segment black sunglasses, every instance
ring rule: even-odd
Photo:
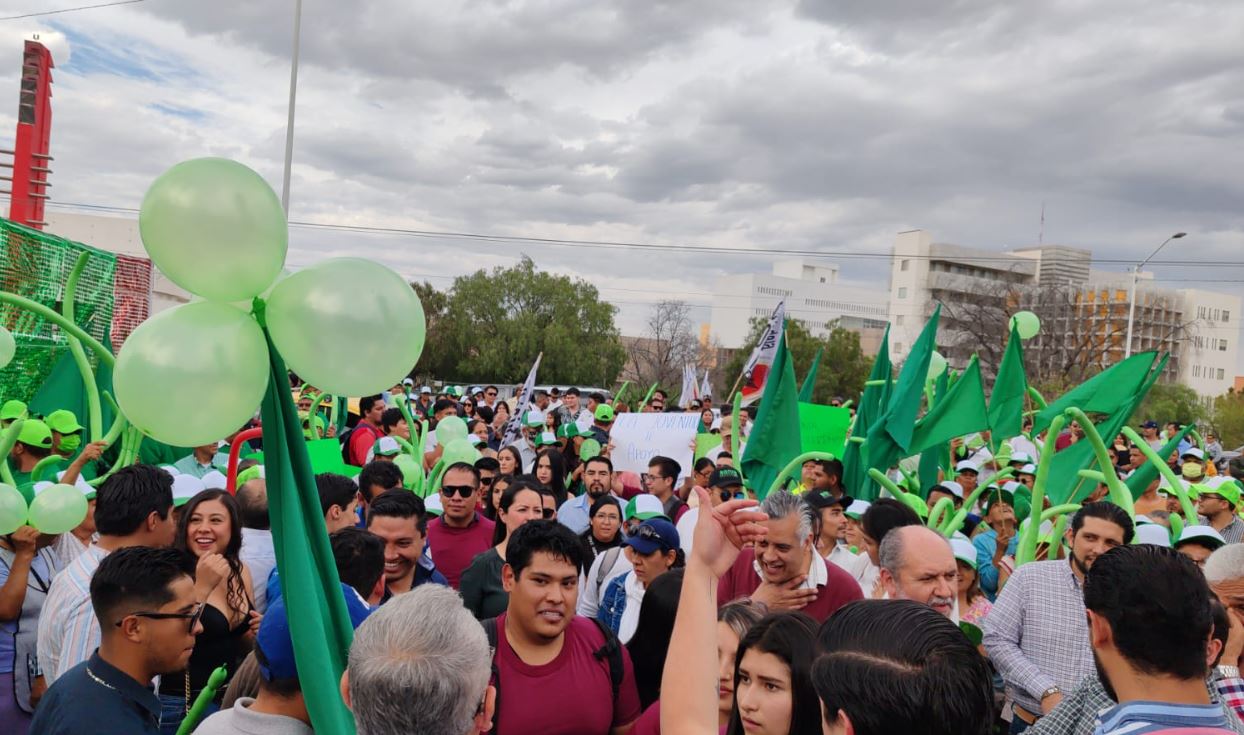
[[[469,497],[476,491],[477,487],[464,485],[456,486],[442,485],[440,490],[443,495],[448,498],[452,498],[455,494],[464,499]]]
[[[192,611],[185,613],[165,613],[150,611],[142,611],[131,613],[125,617],[138,617],[156,620],[171,619],[184,619],[188,620],[188,631],[193,633],[195,627],[198,623],[201,617],[205,607],[205,603],[197,603]],[[115,627],[120,627],[124,621],[124,617],[114,623]]]
[[[494,477],[482,477],[481,475],[480,481],[481,485],[491,486],[496,478]]]
[[[546,508],[542,508],[542,518],[547,520],[548,519],[552,519],[556,512],[552,509]]]
[[[640,526],[635,535],[641,539],[650,540],[661,542],[663,540],[659,532],[650,526]]]

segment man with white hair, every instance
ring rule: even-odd
[[[457,592],[440,585],[426,585],[392,599],[374,613],[356,630],[341,688],[343,699],[354,715],[358,735],[403,735],[410,732],[422,735],[474,735],[491,730],[496,691],[489,685],[491,658],[485,632],[466,608]]]
[[[924,526],[905,526],[893,530],[885,536],[879,547],[880,579],[889,599],[907,599],[927,605],[948,618],[952,618],[957,594],[958,567],[948,540],[940,534]]]

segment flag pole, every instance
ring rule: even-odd
[[[287,123],[284,158],[283,179],[281,194],[282,207],[288,219],[294,130],[297,82],[300,48],[300,25],[302,0],[295,0],[293,41]]]

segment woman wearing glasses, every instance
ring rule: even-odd
[[[196,598],[206,600],[200,620],[204,630],[198,636],[187,668],[181,677],[165,676],[161,683],[161,732],[173,735],[213,671],[223,664],[231,676],[251,648],[262,616],[253,606],[253,584],[249,568],[239,558],[242,534],[238,506],[232,495],[222,490],[210,489],[198,493],[183,506],[173,547],[199,558],[200,579],[196,580]],[[222,685],[207,713],[218,710],[225,689]],[[202,575],[204,566],[215,567],[218,574]]]
[[[460,589],[465,606],[480,620],[496,617],[506,610],[509,597],[502,584],[501,571],[504,564],[508,540],[515,530],[530,520],[541,519],[545,514],[538,483],[529,478],[517,478],[501,494],[498,509],[498,520],[494,532],[494,547],[476,556],[462,575]]]
[[[612,495],[605,495],[594,502],[589,511],[589,528],[579,536],[583,541],[586,553],[584,568],[590,569],[597,555],[611,549],[621,547],[624,541],[621,532],[622,516],[622,509],[620,501]]]
[[[645,590],[657,577],[674,568],[684,567],[685,561],[678,534],[673,524],[664,518],[652,518],[640,524],[635,533],[626,539],[624,550],[634,569],[610,581],[603,595],[597,614],[597,619],[609,626],[623,644],[628,643],[635,631]]]

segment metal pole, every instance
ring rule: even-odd
[[[293,43],[289,96],[288,97],[288,114],[284,158],[283,181],[281,199],[283,208],[287,218],[289,211],[289,196],[291,173],[296,100],[296,96],[300,43],[300,25],[302,0],[295,0]]]
[[[1131,356],[1132,350],[1132,339],[1135,308],[1136,291],[1138,279],[1139,266],[1133,266],[1133,276],[1129,300],[1129,313],[1127,325],[1127,331],[1125,347],[1125,359]]]

